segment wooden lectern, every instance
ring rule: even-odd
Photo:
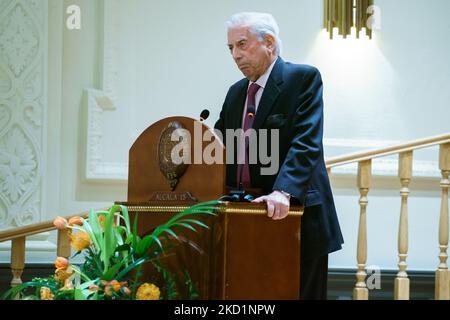
[[[188,272],[201,299],[299,299],[300,283],[300,225],[303,207],[291,206],[290,213],[286,219],[275,221],[267,217],[266,204],[226,202],[219,209],[218,215],[205,218],[204,222],[208,225],[210,229],[199,229],[197,233],[190,231],[185,233],[184,242],[177,246],[171,255],[165,257],[165,264],[171,271]],[[158,121],[146,129],[138,138],[130,149],[129,158],[128,201],[119,203],[128,206],[131,218],[138,214],[138,230],[141,236],[147,234],[157,226],[165,222],[175,214],[197,203],[217,199],[226,193],[225,182],[225,164],[215,163],[207,164],[200,158],[208,152],[225,160],[225,149],[219,138],[204,124],[191,118],[181,117],[172,117]],[[174,147],[185,150],[178,155],[192,155],[192,164],[177,165],[173,163],[171,157]],[[179,141],[172,141],[171,136],[177,130]],[[152,269],[144,269],[144,275],[150,277]]]

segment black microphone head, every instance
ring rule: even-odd
[[[205,109],[201,112],[200,116],[200,120],[202,121],[206,120],[209,116],[210,114],[209,110]]]
[[[249,106],[247,109],[247,114],[250,118],[254,117],[255,113],[256,110],[254,106]]]

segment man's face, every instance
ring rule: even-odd
[[[274,41],[269,37],[260,42],[257,37],[257,36],[250,32],[247,26],[243,26],[230,29],[228,32],[228,45],[231,54],[238,67],[245,76],[247,78],[252,81],[255,81],[265,72],[272,62]]]

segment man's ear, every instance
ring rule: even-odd
[[[265,41],[266,45],[268,48],[273,50],[275,47],[275,42],[276,42],[274,37],[272,35],[268,34],[266,34],[265,37]]]

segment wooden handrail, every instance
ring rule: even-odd
[[[326,160],[326,167],[330,168],[351,163],[374,159],[375,158],[387,156],[428,147],[441,144],[450,143],[450,133],[444,134],[408,142],[397,145],[379,148],[366,151],[363,151],[352,153],[342,156],[333,157]]]
[[[0,242],[11,240],[18,238],[27,237],[36,234],[42,233],[48,231],[54,230],[56,229],[53,224],[53,220],[47,221],[33,224],[8,230],[2,231],[0,233]],[[80,216],[87,219],[89,212],[83,212],[81,213],[65,217],[68,221],[71,217]],[[105,210],[104,208],[99,210]]]

